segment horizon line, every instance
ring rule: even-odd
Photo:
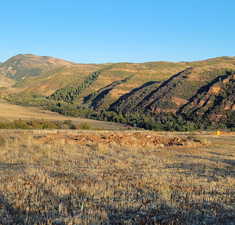
[[[136,64],[160,62],[171,63],[186,63],[202,61],[219,58],[235,58],[235,56],[223,55],[225,56],[219,56],[203,57],[199,59],[185,60],[178,60],[180,61],[174,60],[157,60],[135,61],[128,61],[124,60],[116,61],[117,60],[112,61],[94,62],[77,62],[76,60],[68,59],[58,56],[44,55],[28,53],[18,53],[18,54],[5,58],[7,59],[0,60],[0,64],[4,63],[10,59],[17,56],[22,55],[28,56],[27,55],[42,57],[48,57],[66,61],[77,64],[108,64],[123,63]]]

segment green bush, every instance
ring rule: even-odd
[[[91,126],[89,124],[85,123],[81,123],[79,126],[80,129],[85,130],[90,130],[91,128]]]
[[[0,137],[0,146],[4,146],[6,142],[4,138],[1,136]]]
[[[52,100],[66,102],[71,103],[81,94],[83,90],[87,88],[99,77],[100,73],[100,71],[96,71],[98,72],[94,72],[84,80],[82,84],[81,84],[76,87],[66,87],[55,91],[52,95],[47,98]]]
[[[70,121],[71,122],[65,121],[53,121],[37,120],[33,120],[29,121],[25,120],[14,120],[16,121],[6,122],[0,122],[0,129],[76,129],[76,126]]]

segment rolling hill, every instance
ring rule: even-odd
[[[10,93],[17,93],[21,92],[30,94],[49,95],[58,89],[71,84],[82,82],[82,80],[92,72],[96,71],[103,66],[95,65],[81,64],[77,64],[60,59],[57,59],[52,57],[31,55],[32,54],[21,54],[11,58],[5,62],[0,65],[0,74],[9,79],[13,81],[12,85],[8,85],[8,90],[4,90]]]
[[[16,95],[21,96],[27,95],[30,96],[36,95],[51,101],[55,104],[60,103],[72,105],[76,107],[87,109],[97,112],[103,111],[112,112],[126,116],[135,113],[142,113],[154,117],[161,113],[170,113],[178,116],[182,116],[188,120],[193,120],[200,115],[200,118],[205,118],[212,121],[221,117],[225,121],[232,116],[235,109],[234,92],[235,57],[219,57],[200,61],[175,63],[171,62],[126,63],[90,64],[78,64],[51,57],[46,57],[31,55],[18,55],[0,64],[0,95],[7,97]]]
[[[5,75],[11,78],[16,79],[24,79],[29,76],[38,76],[47,72],[54,69],[65,66],[69,66],[73,64],[73,63],[63,60],[45,56],[37,56],[30,54],[19,54],[9,59],[5,62],[1,64],[0,65],[0,71]]]
[[[0,88],[5,89],[10,87],[14,85],[15,83],[16,82],[12,79],[7,77],[2,74],[0,74]]]

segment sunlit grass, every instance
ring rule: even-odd
[[[165,146],[155,145],[139,145],[140,139],[144,142],[144,137],[151,136],[168,139],[176,134],[147,132],[101,132],[89,131],[81,132],[37,131],[0,131],[0,224],[138,224],[232,224],[235,220],[235,136],[191,135],[184,135],[178,134],[178,138],[186,138],[189,142],[181,146],[175,145],[168,147],[165,140]],[[198,145],[191,141],[193,139],[201,141]],[[88,136],[92,140],[96,140],[92,143],[88,139],[83,142]],[[124,142],[117,143],[121,136]],[[109,143],[111,136],[113,141]],[[130,139],[128,144],[126,137]]]

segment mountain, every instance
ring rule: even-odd
[[[121,113],[142,112],[173,112],[175,113],[193,97],[201,87],[208,84],[218,77],[235,70],[235,58],[225,57],[210,59],[208,60],[189,63],[169,63],[163,62],[136,64],[113,64],[99,71],[99,76],[81,91],[76,95],[76,91],[72,91],[71,87],[65,88],[60,92],[60,101],[66,101],[67,96],[63,96],[63,92],[72,97],[74,103],[96,110],[103,109],[107,109]]]
[[[94,108],[94,104],[97,110],[105,108],[107,109],[110,105],[119,99],[119,98],[133,89],[146,82],[150,82],[157,79],[158,83],[163,81],[174,73],[180,71],[186,67],[186,63],[179,63],[157,62],[153,62],[151,63],[142,63],[138,64],[134,63],[120,63],[104,65],[101,69],[97,71],[99,74],[98,78],[93,81],[91,85],[87,86],[79,95],[73,96],[74,102],[80,105],[83,105],[90,108]],[[84,85],[80,83],[73,85],[75,89],[80,85]],[[89,103],[87,100],[92,96],[93,100]],[[73,91],[68,95],[74,95]],[[64,100],[62,95],[60,100]],[[62,90],[67,93],[66,89]],[[94,97],[99,95],[99,97],[97,98]],[[89,80],[89,77],[85,78]],[[68,89],[71,89],[71,85]]]
[[[139,113],[143,115],[149,114],[157,116],[160,113],[171,113],[192,120],[198,117],[202,118],[206,118],[212,121],[216,118],[226,118],[235,111],[234,95],[234,83],[235,57],[219,57],[200,61],[188,62],[159,62],[137,63],[119,63],[97,64],[80,64],[50,57],[30,55],[18,55],[0,64],[0,88],[2,83],[4,87],[4,91],[0,89],[0,94],[10,95],[14,94],[21,95],[37,95],[46,97],[48,101],[59,102],[65,103],[98,112],[103,110],[127,116],[134,113]]]
[[[188,104],[188,103],[197,92],[207,86],[211,83],[214,84],[214,80],[220,81],[220,78],[225,77],[235,69],[232,65],[230,68],[222,68],[205,72],[197,72],[197,70],[203,68],[194,68],[190,67],[172,76],[168,79],[163,82],[159,85],[153,82],[151,85],[146,85],[146,84],[141,87],[137,88],[137,91],[132,91],[132,93],[127,94],[111,105],[110,109],[115,111],[124,113],[129,112],[144,112],[148,111],[153,112],[176,112],[183,106]],[[125,105],[131,102],[133,103],[130,105]]]
[[[58,89],[71,84],[78,83],[92,72],[98,70],[100,66],[85,64],[78,64],[64,60],[46,56],[38,56],[30,54],[20,54],[9,59],[5,62],[0,65],[0,74],[14,81],[8,91],[10,93],[24,93],[44,95],[49,95]]]
[[[19,54],[9,59],[5,62],[1,64],[0,65],[0,72],[4,75],[11,78],[16,79],[16,80],[21,78],[25,79],[26,77],[33,76],[38,76],[47,72],[54,69],[61,67],[73,65],[73,63],[61,59],[57,59],[52,57],[42,56],[38,56],[30,54]]]
[[[188,117],[197,117],[208,118],[212,121],[220,121],[226,119],[227,113],[235,112],[235,71],[227,71],[219,76],[218,76],[213,80],[198,89],[196,94],[189,99],[189,101],[178,110],[178,114],[184,114]]]
[[[12,79],[7,77],[2,74],[0,74],[0,88],[5,89],[10,87],[14,85],[15,83],[16,82]]]

